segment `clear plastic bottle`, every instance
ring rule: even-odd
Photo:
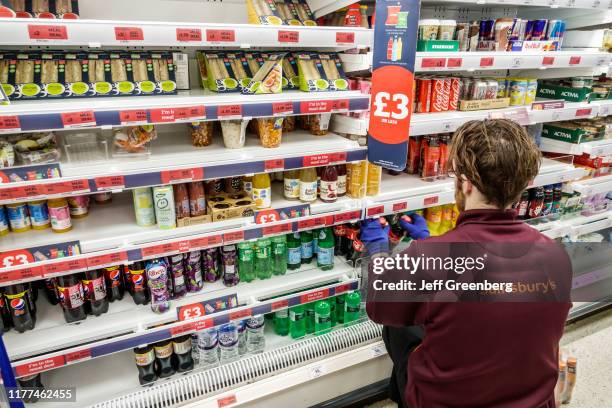
[[[306,264],[311,262],[314,256],[313,251],[313,231],[304,231],[300,233],[301,243],[301,260],[302,264]]]
[[[237,360],[239,357],[238,340],[238,332],[236,324],[232,323],[228,323],[220,326],[218,333],[219,338],[220,360],[222,364]]]
[[[263,315],[256,315],[247,320],[247,349],[249,353],[259,353],[264,351],[265,347],[265,339],[264,330],[265,320]]]
[[[237,323],[238,339],[238,345],[239,355],[243,355],[247,353],[247,338],[246,325],[248,320],[243,320]]]
[[[210,328],[205,330],[198,332],[197,346],[199,354],[198,359],[199,365],[203,367],[219,364],[219,340],[217,328]]]

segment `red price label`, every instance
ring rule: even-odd
[[[157,245],[144,248],[141,249],[142,256],[147,258],[152,257],[159,256],[178,251],[175,243],[165,243],[163,244]]]
[[[75,273],[79,271],[87,269],[87,263],[85,259],[75,259],[73,260],[55,263],[44,265],[43,270],[43,275],[50,275],[67,272],[71,271]]]
[[[281,224],[272,226],[264,227],[262,229],[262,233],[264,236],[281,234],[284,233],[289,233],[293,230],[292,229],[290,222],[285,224]]]
[[[575,113],[575,117],[590,116],[592,112],[592,108],[583,108],[581,109],[577,109]]]
[[[480,67],[489,67],[493,66],[494,62],[494,58],[492,57],[484,57],[480,59]]]
[[[255,219],[257,224],[262,224],[276,222],[281,221],[280,215],[277,210],[272,209],[268,209],[270,210],[263,210],[256,213],[256,215]]]
[[[330,155],[328,154],[318,154],[320,155],[315,155],[307,156],[303,157],[303,167],[310,167],[317,166],[315,167],[327,165],[330,163]]]
[[[439,200],[439,196],[431,196],[433,197],[428,197],[424,198],[423,206],[428,206],[437,204]]]
[[[462,58],[448,58],[446,67],[447,66],[449,68],[458,68],[462,66]]]
[[[206,29],[206,38],[208,42],[235,42],[235,30],[228,30]]]
[[[144,123],[148,123],[147,110],[129,110],[125,111],[119,111],[120,121],[123,126],[124,125]]]
[[[83,350],[67,353],[65,357],[66,361],[66,364],[72,364],[70,363],[80,362],[84,360],[90,359],[92,357],[91,353],[91,349],[85,349]]]
[[[232,232],[223,234],[223,242],[226,244],[243,241],[244,239],[244,231],[234,231],[236,232]]]
[[[72,128],[79,127],[96,126],[96,120],[93,111],[82,111],[80,112],[75,112],[61,113],[62,124],[64,128]]]
[[[248,309],[245,309],[233,312],[230,312],[229,316],[229,320],[241,320],[252,315],[252,309],[250,308],[246,308]]]
[[[581,61],[581,57],[579,56],[571,56],[569,60],[569,65],[579,65]]]
[[[336,35],[336,43],[339,44],[354,44],[355,42],[355,33],[353,32],[337,32]]]
[[[195,319],[205,316],[205,309],[202,303],[195,303],[190,305],[180,307],[178,311],[179,321],[183,321]]]
[[[344,112],[349,110],[349,100],[347,99],[343,99],[341,100],[336,100],[332,101],[331,111],[334,112]]]
[[[324,288],[326,289],[323,289],[308,293],[301,296],[300,297],[300,302],[301,304],[310,303],[319,300],[324,299],[329,297],[329,288]]]
[[[311,219],[303,220],[298,221],[297,227],[299,231],[300,230],[306,229],[315,228],[322,225],[325,225],[325,217],[318,217],[320,218],[315,218]]]
[[[127,252],[123,251],[115,253],[96,256],[87,259],[87,264],[88,268],[96,269],[106,265],[114,265],[121,264],[127,261]]]
[[[28,280],[35,279],[39,278],[43,276],[42,267],[27,267],[25,268],[11,271],[0,274],[0,283],[14,282],[24,280]]]
[[[421,62],[421,67],[424,68],[442,68],[446,66],[446,58],[423,58]]]
[[[384,205],[379,205],[381,206],[372,207],[367,209],[366,213],[367,217],[370,217],[385,213],[384,212]]]
[[[49,370],[58,367],[65,365],[65,357],[62,355],[58,355],[60,356],[51,357],[17,366],[15,368],[15,372],[17,377],[21,377]]]
[[[397,203],[393,204],[392,209],[393,212],[398,212],[405,211],[407,208],[407,202],[403,202],[401,203]]]
[[[71,182],[61,182],[59,183],[45,184],[46,190],[46,195],[62,195],[72,191],[72,186]]]
[[[222,244],[222,235],[216,235],[214,236],[210,236],[198,238],[190,240],[189,246],[193,249],[197,249],[218,246]]]
[[[224,408],[237,403],[237,399],[235,395],[232,395],[220,398],[217,400],[218,408]]]
[[[299,42],[299,32],[295,31],[279,30],[278,33],[278,42],[281,43],[295,43]]]
[[[43,186],[39,185],[29,185],[23,187],[24,196],[28,198],[32,198],[40,196],[45,194],[46,191]]]
[[[289,306],[288,301],[289,300],[280,300],[282,301],[277,301],[272,303],[271,307],[272,311],[273,311],[286,308]]]
[[[338,295],[349,291],[351,286],[352,285],[347,283],[336,287],[334,291],[334,295]]]
[[[238,117],[242,117],[242,105],[226,105],[222,106],[219,106],[218,109],[217,114],[218,118]]]
[[[340,214],[336,214],[334,217],[334,223],[344,223],[352,220],[361,219],[361,212],[360,210],[356,210],[354,211],[348,212]]]
[[[90,192],[90,188],[89,185],[88,180],[80,179],[82,180],[74,180],[70,182],[71,186],[71,190],[73,193]]]
[[[66,26],[60,25],[28,25],[28,30],[29,38],[35,40],[68,40],[68,35]]]
[[[187,169],[164,171],[161,172],[161,179],[163,184],[177,183],[186,182],[190,182],[196,180],[200,180],[204,178],[204,168],[190,168],[192,169]]]
[[[201,330],[213,327],[214,324],[213,319],[207,319],[203,320],[200,320],[192,323],[193,326],[195,331],[201,331]]]
[[[196,119],[206,119],[206,114],[204,106],[194,106],[192,107],[168,108],[152,109],[150,112],[151,118],[151,122],[156,123],[169,123],[177,121],[192,121]]]
[[[195,328],[194,327],[193,323],[187,323],[175,327],[171,327],[170,330],[171,335],[174,336],[180,335],[191,331]]]
[[[177,251],[181,253],[182,253],[190,252],[191,248],[190,245],[190,241],[178,241],[180,242],[175,242],[174,245]]]
[[[542,65],[545,66],[551,66],[554,64],[555,58],[556,57],[545,56],[547,57],[543,57],[542,61]]]
[[[18,116],[0,116],[0,133],[8,131],[20,131],[21,129],[20,121]]]
[[[144,36],[142,28],[138,27],[115,27],[114,29],[115,33],[115,37],[117,41],[144,41]]]
[[[309,114],[324,113],[331,112],[332,105],[331,101],[310,101],[306,102],[300,102],[300,113],[305,114]]]
[[[330,154],[329,164],[334,164],[345,163],[347,160],[347,153],[345,152],[340,152],[336,153]]]
[[[95,184],[98,191],[111,190],[121,189],[125,188],[125,183],[124,176],[118,175],[119,176],[99,177],[94,179]]]
[[[181,28],[177,28],[176,33],[177,41],[182,42],[198,42],[202,41],[202,30],[198,28],[186,28],[188,29]]]
[[[291,102],[281,102],[277,103],[273,103],[273,113],[274,115],[278,115],[293,114],[293,103]]]
[[[24,249],[18,249],[20,250],[6,251],[0,252],[0,267],[6,268],[15,266],[24,265],[34,262],[35,260],[32,254],[28,251]]]
[[[284,171],[284,159],[274,159],[272,160],[266,160],[264,164],[264,168],[266,172]]]

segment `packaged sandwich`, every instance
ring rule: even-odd
[[[279,16],[274,0],[247,0],[246,3],[247,4],[248,20],[250,24],[273,25],[282,25],[283,21]]]
[[[253,77],[247,88],[243,89],[242,93],[247,94],[273,94],[282,92],[282,60],[284,53],[275,54],[262,54],[265,62]]]
[[[142,125],[116,129],[113,132],[113,157],[139,157],[145,155],[150,155],[151,151],[150,144],[152,140],[156,139],[157,135],[154,125]]]
[[[50,52],[41,54],[41,74],[40,83],[42,90],[40,97],[63,97],[65,94],[65,61],[63,53],[59,52],[51,53]]]
[[[0,52],[0,86],[2,86],[4,93],[9,99],[13,99],[16,91],[13,74],[15,69],[15,55],[11,53],[5,52]]]
[[[316,26],[317,24],[315,20],[314,16],[306,0],[289,0],[295,9],[298,16],[303,25],[308,26]]]
[[[111,81],[113,85],[113,95],[129,95],[133,94],[135,90],[135,86],[128,75],[127,61],[130,59],[129,54],[120,51],[118,52],[110,52],[109,56]]]
[[[292,53],[287,53],[283,59],[282,64],[283,77],[282,84],[282,89],[299,89],[299,79],[297,63],[295,58]]]
[[[64,75],[65,91],[65,96],[70,97],[86,96],[88,93],[89,87],[86,76],[87,72],[84,72],[84,63],[86,59],[86,55],[82,53],[67,53],[62,56],[65,60],[65,71]]]
[[[111,81],[111,64],[110,55],[107,53],[92,53],[87,54],[87,59],[83,61],[84,82],[85,80],[89,85],[91,95],[106,96],[111,95],[113,88]]]
[[[205,57],[206,63],[206,69],[208,81],[208,88],[213,91],[218,92],[236,92],[240,90],[240,84],[236,78],[229,60],[226,58],[224,53],[206,53]]]
[[[14,69],[9,65],[9,84],[13,84],[16,88],[12,98],[16,99],[31,99],[40,97],[41,91],[40,83],[41,71],[41,63],[40,54],[36,53],[18,53],[14,62]]]
[[[259,70],[263,64],[264,60],[261,53],[257,52],[245,52],[243,54],[252,75],[255,75]]]
[[[348,81],[342,68],[341,62],[336,53],[297,53],[300,82],[300,90],[308,92],[335,91],[343,91],[349,89]]]
[[[205,54],[201,51],[197,51],[196,54],[196,60],[198,64],[198,69],[200,76],[202,86],[204,89],[208,88],[208,76],[206,66],[206,58]]]
[[[173,57],[171,52],[164,51],[160,52],[154,51],[150,53],[150,63],[152,66],[153,72],[153,76],[152,80],[155,81],[156,88],[155,93],[158,94],[176,94],[177,87],[176,80],[175,66],[173,61]]]
[[[128,59],[126,59],[126,67],[128,75],[128,81],[134,84],[134,94],[141,95],[153,94],[157,91],[156,80],[154,73],[154,65],[152,62],[151,55],[147,52],[131,52]]]
[[[60,159],[60,151],[57,146],[56,136],[52,131],[45,133],[21,134],[8,137],[8,141],[14,144],[15,154],[19,163],[23,165],[40,164],[56,162]]]
[[[241,90],[244,91],[245,88],[248,88],[254,74],[250,69],[249,64],[246,58],[243,53],[237,52],[230,52],[225,55],[234,73],[234,77],[238,82]]]
[[[51,11],[59,18],[72,19],[78,18],[78,12],[79,14],[78,5],[78,0],[52,0],[52,4],[53,6]]]
[[[284,24],[288,25],[299,26],[303,25],[300,19],[296,9],[293,4],[289,1],[281,0],[276,0],[275,4],[279,15],[282,19]]]
[[[0,140],[0,168],[4,168],[13,167],[15,162],[15,157],[13,145],[7,141]]]

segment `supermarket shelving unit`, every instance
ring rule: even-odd
[[[454,180],[424,180],[403,174],[383,177],[381,195],[362,199],[344,198],[333,204],[318,202],[304,206],[283,200],[281,192],[274,192],[273,205],[278,210],[300,206],[302,217],[270,220],[256,216],[165,231],[135,227],[128,190],[136,187],[224,177],[364,160],[367,149],[336,135],[318,138],[296,132],[275,151],[250,144],[238,154],[223,149],[220,144],[207,147],[205,155],[188,148],[188,140],[177,140],[181,125],[192,121],[361,111],[369,109],[369,96],[358,92],[286,93],[270,96],[219,95],[192,89],[177,96],[19,102],[0,109],[0,135],[30,131],[99,128],[145,123],[163,124],[150,160],[81,165],[62,161],[58,166],[61,178],[0,184],[0,204],[36,199],[102,191],[119,193],[112,207],[96,209],[96,215],[75,222],[75,230],[61,236],[33,232],[22,236],[14,234],[0,241],[0,252],[9,253],[37,246],[79,243],[80,253],[70,257],[0,268],[0,285],[33,280],[262,237],[315,228],[454,202]],[[359,288],[360,272],[337,259],[335,269],[325,272],[308,266],[287,275],[227,288],[218,283],[173,303],[173,310],[159,316],[147,306],[135,306],[130,299],[112,303],[107,314],[73,325],[64,324],[60,308],[40,303],[37,329],[21,334],[11,332],[4,336],[17,376],[44,371],[43,384],[50,386],[73,384],[78,387],[78,406],[114,407],[171,406],[178,403],[188,407],[281,406],[300,400],[309,406],[386,378],[390,371],[378,325],[367,321],[293,343],[267,332],[267,350],[262,354],[204,371],[197,371],[143,388],[139,387],[131,350],[135,346],[173,337],[222,323],[321,299]],[[82,20],[70,21],[0,20],[0,48],[116,48],[179,49],[191,55],[197,49],[264,48],[339,50],[372,47],[373,30],[338,27],[271,27],[247,25],[244,1],[232,0],[177,3],[146,0],[80,0]],[[508,70],[546,74],[600,72],[608,70],[612,59],[609,54],[588,48],[544,53],[417,53],[415,71],[424,73],[463,72],[486,75]],[[553,18],[573,13],[572,25],[579,28],[582,21],[611,21],[610,2],[597,0],[437,0],[423,3],[422,15],[448,18],[511,15]],[[612,102],[577,103],[539,100],[531,106],[488,111],[417,114],[412,117],[411,136],[453,131],[468,120],[504,117],[530,124],[609,115]],[[546,160],[532,186],[573,181],[574,190],[588,193],[612,191],[610,176],[584,181],[585,172],[564,161]],[[533,226],[551,237],[575,236],[612,227],[612,215],[604,214],[546,221]],[[234,296],[238,306],[193,320],[181,321],[181,308],[216,298]],[[336,115],[331,125],[335,132],[367,135],[367,121]],[[30,38],[37,25],[63,25],[67,39],[57,40]],[[344,54],[345,70],[353,72],[370,70],[371,54]],[[307,0],[317,18],[348,5],[353,1]],[[591,287],[611,278],[596,271],[577,278],[575,288]],[[608,141],[581,145],[582,152],[598,156],[612,153]],[[574,146],[552,146],[558,153],[577,154]],[[116,28],[136,34],[137,41],[125,41]],[[65,118],[77,116],[85,118],[73,128]],[[138,16],[147,21],[125,21],[122,16]],[[593,306],[575,308],[574,315]],[[177,34],[189,31],[190,41]]]

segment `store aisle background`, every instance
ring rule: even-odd
[[[612,361],[612,308],[568,325],[560,345],[578,358],[578,376],[571,403],[561,407],[582,408],[600,408],[612,406],[612,382],[610,382],[610,365]],[[389,400],[384,400],[363,408],[396,408],[396,404]]]

